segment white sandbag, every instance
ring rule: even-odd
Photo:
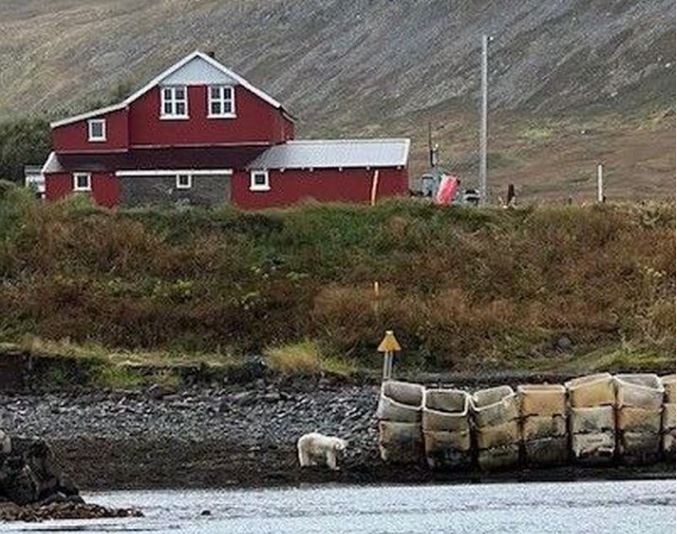
[[[425,454],[429,467],[433,469],[438,469],[448,467],[457,467],[469,465],[472,461],[472,451],[470,431],[462,432],[424,431],[423,433]]]
[[[568,437],[566,435],[557,437],[549,437],[531,440],[524,442],[525,460],[529,465],[548,466],[561,465],[567,463],[569,456],[569,448]]]
[[[562,415],[566,414],[566,390],[563,385],[555,384],[539,384],[537,385],[522,385],[518,386],[517,390],[520,400],[520,409],[522,417],[534,415],[536,416],[557,415]]]
[[[674,374],[661,377],[661,382],[664,388],[665,392],[664,402],[667,403],[673,404],[677,403],[676,392],[676,378],[675,373]]]
[[[665,404],[664,407],[662,417],[662,428],[663,432],[675,429],[676,425],[676,405],[673,403]]]
[[[620,432],[618,442],[618,452],[625,463],[646,463],[656,461],[661,450],[661,434],[642,432]]]
[[[675,428],[663,434],[662,439],[662,447],[665,458],[669,461],[675,462],[676,448],[676,441]]]
[[[478,464],[481,469],[487,471],[491,471],[510,468],[516,465],[519,461],[519,445],[514,444],[503,447],[481,450],[478,451]]]
[[[573,434],[571,437],[571,447],[573,455],[579,462],[602,463],[610,462],[613,458],[615,447],[615,437],[613,433],[609,432],[600,432],[596,433],[589,433]]]
[[[653,374],[621,374],[615,376],[616,388],[617,407],[623,407],[627,406],[639,408],[660,410],[663,404],[664,392],[664,387],[657,375]]]
[[[566,382],[565,386],[569,396],[570,405],[577,408],[594,407],[605,405],[614,405],[616,400],[613,377],[608,373],[601,373],[577,378]]]
[[[477,440],[477,445],[479,449],[486,449],[506,446],[520,442],[520,434],[519,425],[517,420],[513,420],[502,424],[489,427],[478,427],[476,432]]]
[[[510,386],[499,386],[478,391],[473,394],[471,399],[473,415],[474,420],[477,427],[491,427],[505,423],[518,418],[519,414],[518,397]]]
[[[420,424],[414,423],[405,423],[385,421],[379,421],[379,448],[382,460],[391,463],[417,463],[421,461],[423,456],[423,439]]]
[[[567,432],[566,418],[562,415],[554,415],[552,416],[532,416],[524,418],[522,422],[522,439],[526,441],[538,439],[566,436]]]
[[[615,411],[613,406],[598,406],[600,407],[571,408],[569,416],[569,430],[571,434],[609,432],[615,432]]]
[[[452,431],[469,432],[470,428],[470,398],[469,394],[460,390],[448,389],[425,389],[422,420],[422,426],[423,430],[437,431]]]
[[[382,384],[377,413],[377,418],[381,420],[397,422],[410,422],[408,423],[420,422],[421,418],[423,395],[424,388],[417,384],[393,381],[387,381]]]
[[[661,429],[661,410],[650,410],[625,406],[618,409],[617,414],[617,428],[619,431],[632,432],[641,432],[660,433]]]

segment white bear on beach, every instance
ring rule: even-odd
[[[323,462],[326,466],[335,471],[339,470],[337,463],[337,458],[339,454],[347,448],[348,442],[340,438],[328,436],[315,432],[303,435],[297,442],[298,456],[301,467],[318,465],[318,461]]]

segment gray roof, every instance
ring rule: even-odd
[[[394,167],[407,165],[410,145],[410,139],[404,138],[397,139],[350,139],[328,140],[295,140],[271,147],[249,164],[247,168],[254,169],[330,168],[371,167]]]

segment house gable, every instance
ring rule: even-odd
[[[227,83],[241,85],[272,106],[279,109],[283,108],[279,102],[261,90],[255,87],[246,80],[211,57],[197,50],[176,63],[161,73],[148,83],[121,102],[116,104],[50,123],[51,128],[56,128],[86,119],[100,116],[127,107],[136,100],[160,84],[165,85],[172,83],[167,81],[173,79],[178,80],[182,78],[193,80],[189,85],[196,85],[200,83],[209,83],[210,77],[217,77],[219,72],[221,78],[230,81]],[[292,116],[285,111],[285,117],[292,120]],[[202,76],[206,77],[204,81],[198,83]]]
[[[160,146],[198,146],[244,144],[275,144],[293,138],[294,133],[293,120],[277,101],[208,55],[198,51],[187,56],[164,71],[123,101],[117,104],[51,123],[54,148],[57,152],[129,150],[137,146],[151,147]],[[228,97],[232,112],[213,115],[208,108],[210,86],[230,86]],[[163,116],[160,96],[162,89],[169,86],[181,88],[175,90],[183,103],[174,108],[179,112]],[[87,138],[87,120],[106,119],[105,129],[108,137],[103,141]],[[117,120],[120,115],[124,115],[124,125]]]
[[[216,67],[198,55],[178,69],[174,71],[159,81],[159,85],[210,85],[215,84],[238,85],[239,81],[234,77],[223,70]]]

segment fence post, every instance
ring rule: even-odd
[[[603,173],[603,164],[597,164],[597,202],[602,204],[605,200],[604,194]]]

